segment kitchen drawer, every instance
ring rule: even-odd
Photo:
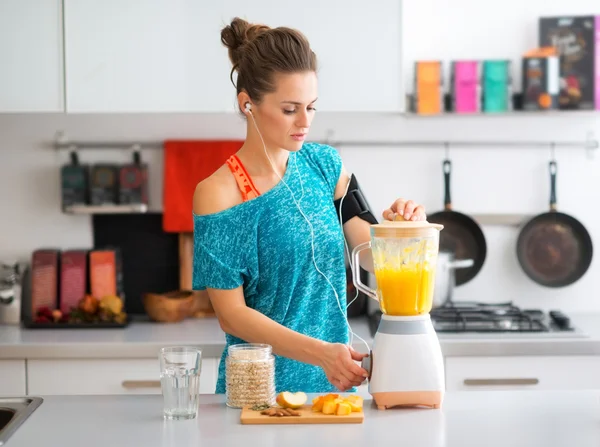
[[[497,356],[493,357],[445,357],[446,390],[491,390],[498,389],[505,390],[528,389],[570,390],[583,389],[600,389],[600,356],[518,356],[512,357]]]
[[[26,371],[25,360],[0,360],[0,397],[25,396],[26,394]]]
[[[68,359],[50,360],[28,360],[27,370],[28,386],[28,394],[33,395],[85,395],[94,394],[98,395],[119,394],[160,394],[160,372],[158,359],[97,359],[75,360]],[[214,393],[217,375],[217,358],[203,358],[200,385],[200,393]]]

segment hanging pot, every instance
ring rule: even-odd
[[[438,307],[450,303],[452,300],[454,287],[456,286],[456,270],[471,267],[475,264],[473,259],[464,259],[456,260],[453,252],[447,251],[440,251],[438,255],[436,268],[435,281],[433,300],[433,308]]]
[[[519,263],[528,277],[535,282],[543,286],[554,288],[566,287],[578,281],[588,270],[591,265],[593,254],[593,243],[590,234],[584,225],[575,217],[557,210],[556,180],[557,168],[557,162],[553,160],[549,163],[550,179],[550,210],[536,216],[527,222],[520,232],[517,241],[517,254]]]
[[[461,267],[461,271],[456,273],[456,285],[460,286],[472,280],[482,268],[487,255],[487,242],[481,227],[472,217],[466,214],[453,210],[450,192],[450,178],[452,165],[450,159],[445,159],[443,163],[444,183],[444,209],[428,216],[427,221],[444,225],[444,229],[440,234],[440,251],[452,251],[459,260],[472,260],[471,265],[467,268]]]

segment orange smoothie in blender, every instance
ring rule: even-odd
[[[377,294],[380,302],[381,312],[391,316],[414,316],[427,313],[431,311],[435,278],[435,267],[426,263],[419,265],[405,265],[399,268],[386,267],[381,269],[375,269],[375,275],[377,283]]]

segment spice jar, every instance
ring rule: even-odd
[[[227,406],[235,408],[258,405],[275,405],[275,364],[271,346],[266,344],[249,344],[238,344],[229,346],[226,361],[226,402]]]

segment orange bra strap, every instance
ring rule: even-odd
[[[238,157],[234,154],[226,162],[236,181],[244,202],[257,197],[261,194],[254,185],[249,175]]]

